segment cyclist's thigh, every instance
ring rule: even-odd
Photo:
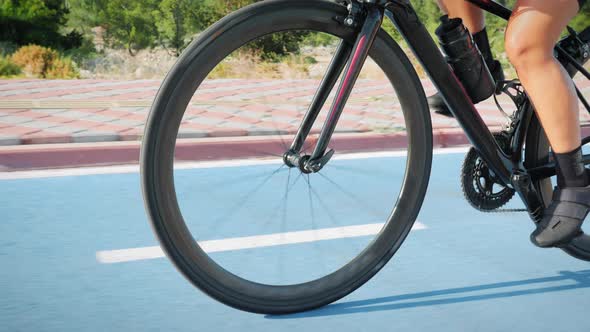
[[[518,0],[514,7],[513,14],[509,22],[506,34],[506,46],[508,53],[518,53],[527,51],[533,48],[540,48],[550,51],[559,38],[563,30],[572,18],[577,14],[579,6],[577,0]]]

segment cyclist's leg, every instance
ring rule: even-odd
[[[443,12],[451,18],[461,18],[463,23],[472,34],[477,45],[485,59],[487,65],[496,81],[504,80],[504,74],[500,63],[493,58],[486,29],[485,28],[485,18],[483,10],[476,6],[464,0],[437,0],[439,6]],[[446,115],[451,115],[441,96],[438,93],[428,98],[429,105],[439,113]]]
[[[590,207],[590,188],[578,189],[570,189],[588,186],[588,176],[581,161],[579,111],[577,98],[573,83],[569,76],[553,55],[553,48],[563,30],[578,11],[578,0],[518,0],[506,34],[506,50],[509,58],[517,70],[520,79],[532,101],[552,147],[557,161],[558,183],[560,188],[538,229],[533,233],[532,241],[541,246],[551,246],[569,240],[580,232],[580,227]]]
[[[579,113],[577,97],[573,84],[566,72],[553,55],[553,48],[561,33],[578,10],[577,0],[519,0],[514,9],[514,13],[509,23],[506,34],[506,49],[508,57],[516,69],[521,80],[534,104],[554,151],[558,153],[563,153],[571,151],[580,145]]]
[[[485,19],[483,10],[476,6],[464,0],[437,0],[439,6],[443,12],[449,15],[449,17],[454,18],[458,17],[462,19],[463,23],[472,34],[475,34],[481,31],[485,28]]]

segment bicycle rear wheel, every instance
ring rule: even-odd
[[[280,0],[262,2],[245,8],[225,18],[210,28],[188,47],[162,85],[151,111],[142,145],[141,166],[144,200],[152,226],[165,253],[188,280],[212,297],[230,306],[251,312],[279,314],[309,310],[333,302],[358,288],[378,272],[400,247],[416,220],[427,189],[432,158],[432,129],[424,92],[411,64],[399,47],[384,31],[380,31],[370,54],[389,86],[376,85],[369,79],[359,81],[350,99],[359,103],[345,108],[340,126],[341,132],[371,130],[388,130],[403,143],[403,151],[374,155],[337,155],[340,150],[336,145],[337,156],[319,173],[309,174],[284,166],[282,159],[302,118],[301,107],[309,104],[309,85],[316,87],[317,80],[309,79],[275,81],[260,79],[262,68],[272,67],[271,78],[278,71],[271,60],[262,62],[254,50],[273,40],[301,43],[302,39],[354,43],[355,31],[338,23],[335,18],[346,16],[346,7],[330,2],[313,0]],[[385,111],[385,105],[398,110],[387,115],[397,119],[397,126],[363,122],[362,116],[347,120],[345,114],[358,105],[367,108],[370,102],[377,102],[375,112]],[[270,135],[263,138],[228,138],[185,142],[182,138],[203,135],[202,124],[213,119],[223,119],[211,126],[206,135]],[[249,111],[263,109],[264,116],[253,126],[227,128],[228,118],[245,120]],[[297,63],[303,52],[285,46],[271,54]],[[222,75],[241,75],[249,78],[214,80]],[[382,100],[382,89],[390,90],[392,99]],[[274,92],[269,91],[278,84],[285,85]],[[313,134],[305,146],[313,147]],[[367,97],[368,90],[379,93]],[[196,144],[197,148],[188,149],[187,145]],[[318,127],[311,133],[317,135]]]

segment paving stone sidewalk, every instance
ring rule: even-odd
[[[89,80],[0,80],[0,145],[132,141],[141,139],[150,106],[161,82],[157,80],[117,81]],[[250,80],[228,79],[206,81],[195,95],[181,125],[179,136],[183,138],[254,136],[291,133],[296,130],[318,85],[315,80]],[[336,131],[342,133],[376,133],[403,131],[405,127],[399,102],[388,82],[376,80],[360,80],[340,120]],[[488,125],[496,128],[505,123],[505,117],[499,112],[492,98],[476,107]],[[455,120],[433,113],[433,127],[437,130],[457,130],[458,126]],[[500,98],[500,104],[509,112],[514,109],[507,98]],[[316,122],[315,133],[320,130],[326,115],[325,109]],[[580,86],[585,96],[590,96],[590,82],[581,82]],[[425,80],[423,84],[427,95],[436,92],[431,83]],[[590,122],[590,116],[583,114],[583,121]]]

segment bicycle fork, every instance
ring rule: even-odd
[[[324,167],[334,154],[333,150],[327,151],[329,143],[341,114],[356,82],[383,20],[384,10],[381,6],[373,5],[364,6],[367,10],[365,15],[357,2],[352,1],[349,7],[349,16],[344,19],[344,24],[351,27],[363,24],[353,47],[346,41],[341,42],[318,89],[290,148],[283,156],[284,163],[290,167],[297,167],[304,173],[317,173]],[[327,118],[312,154],[301,156],[300,152],[309,133],[323,106],[345,66],[346,68]]]

